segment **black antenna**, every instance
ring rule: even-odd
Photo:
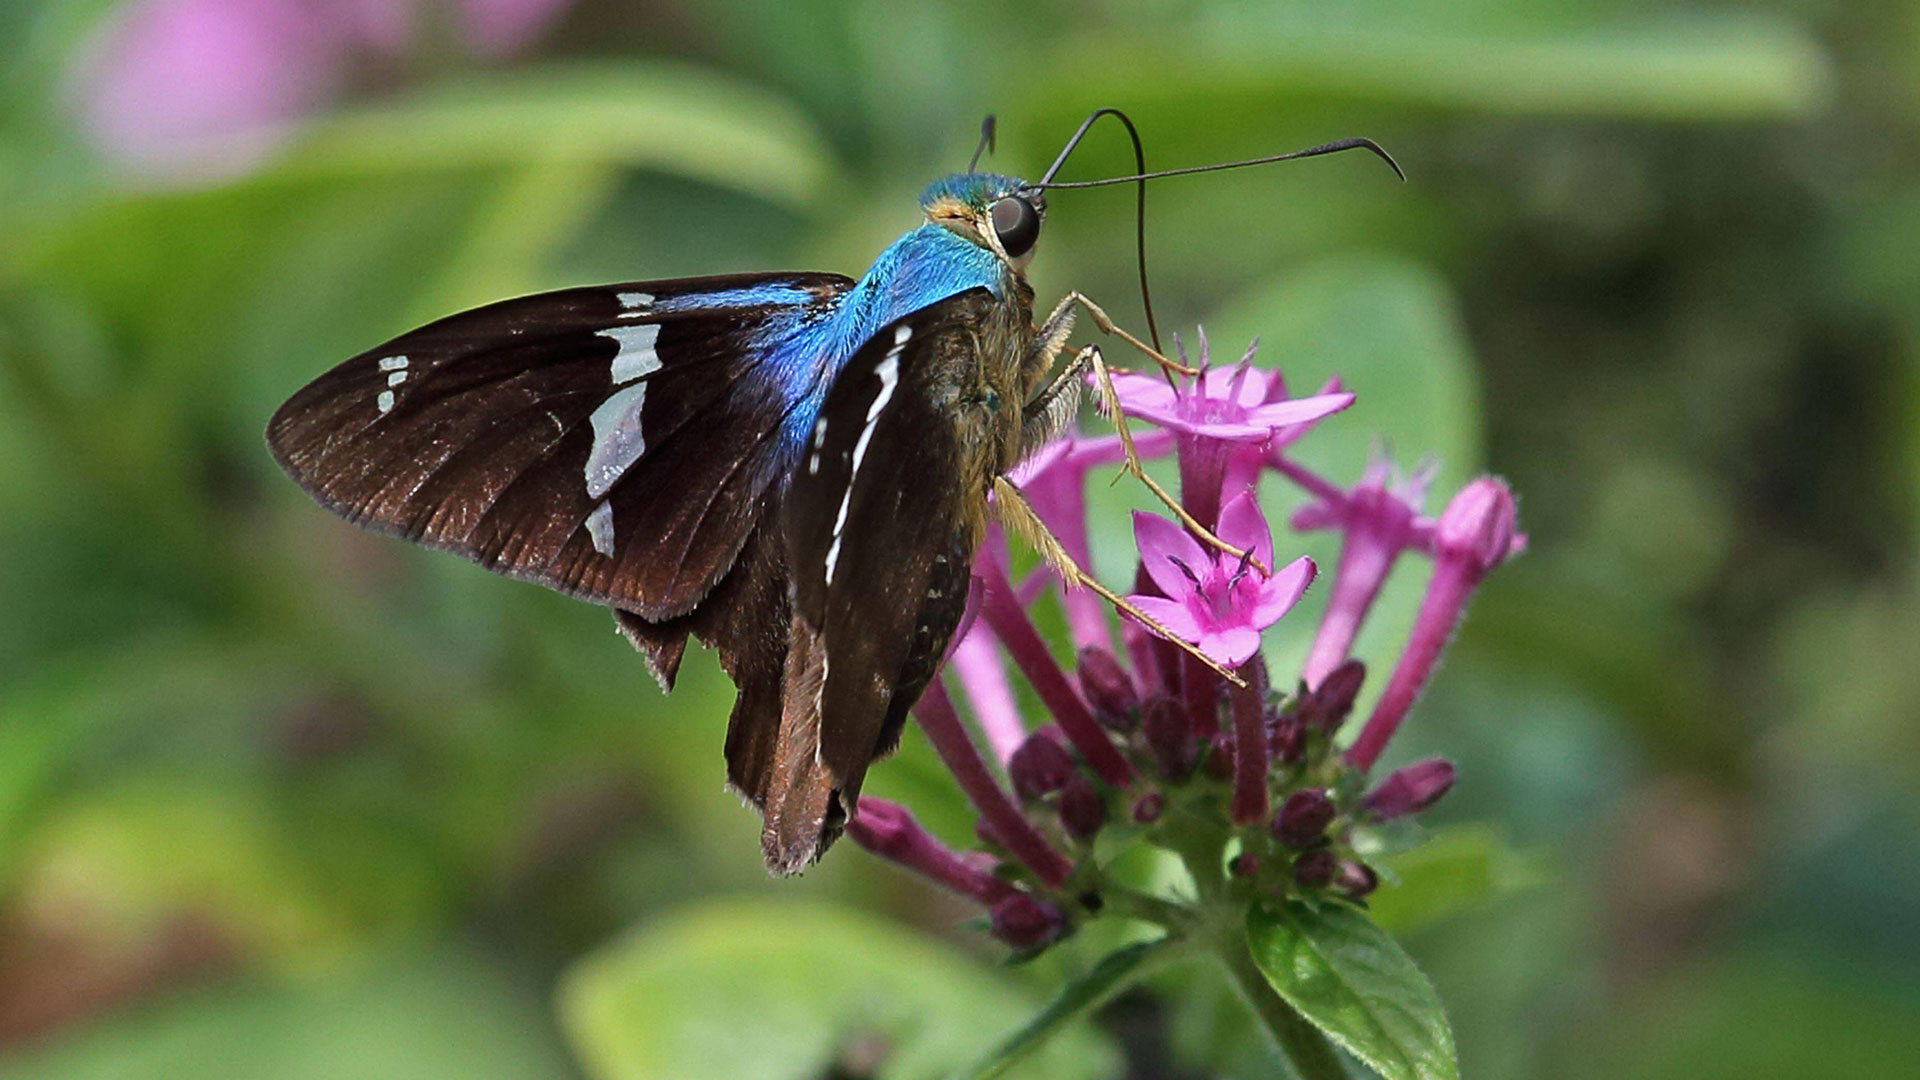
[[[1144,226],[1145,174],[1144,154],[1140,137],[1134,124],[1127,115],[1117,108],[1103,107],[1090,114],[1070,138],[1041,179],[1033,188],[1090,186],[1085,184],[1056,184],[1051,181],[1092,125],[1103,116],[1113,116],[1126,127],[1134,148],[1137,168],[1142,175],[1137,198],[1136,243],[1139,278],[1146,323],[1154,350],[1159,351],[1161,347],[1151,303],[1146,267]]]
[[[1391,156],[1373,140],[1361,136],[1339,140],[1298,151],[1228,163],[1172,169],[1149,173],[1142,171],[1133,175],[1075,182],[1055,182],[1050,179],[1059,166],[1060,160],[1035,187],[1042,189],[1088,188],[1123,183],[1138,182],[1144,185],[1145,180],[1223,170],[1326,155],[1354,149],[1365,149],[1378,156],[1390,166],[1404,182],[1405,174]]]
[[[996,119],[994,114],[990,113],[985,116],[981,126],[980,141],[968,165],[967,172],[972,173],[976,171],[977,165],[984,153],[993,150],[995,139]]]

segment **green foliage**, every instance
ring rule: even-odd
[[[544,1001],[489,960],[452,948],[400,951],[368,970],[348,972],[289,989],[244,979],[214,990],[196,991],[137,1014],[111,1018],[92,1027],[84,1037],[10,1058],[0,1071],[7,1080],[81,1080],[106,1077],[152,1080],[329,1080],[346,1070],[364,1080],[546,1080],[567,1074],[569,1061],[549,1029]]]
[[[965,1075],[983,1080],[1004,1075],[1070,1025],[1109,1000],[1115,994],[1145,976],[1175,948],[1172,942],[1163,939],[1129,945],[1106,955],[1083,974],[1071,979],[1048,1005],[968,1070]]]
[[[1460,1075],[1452,1034],[1438,996],[1422,972],[1391,937],[1359,911],[1339,903],[1332,903],[1313,908],[1296,903],[1277,910],[1257,907],[1249,911],[1247,922],[1248,945],[1255,963],[1279,996],[1339,1045],[1388,1080],[1453,1080]]]
[[[59,996],[18,959],[50,939],[105,967],[90,999],[13,1038],[0,1077],[496,1077],[630,1074],[633,1046],[726,1015],[788,1047],[795,1070],[827,1060],[850,1018],[920,1016],[885,1075],[957,1069],[1012,1032],[1021,1047],[1151,964],[1137,946],[1076,940],[1059,960],[992,975],[935,941],[958,916],[845,846],[801,882],[767,883],[754,859],[756,822],[719,783],[726,680],[700,655],[664,700],[599,612],[333,523],[290,488],[260,446],[265,416],[305,379],[371,343],[457,308],[563,283],[790,266],[854,272],[916,218],[914,191],[965,160],[981,113],[1001,115],[995,168],[1034,174],[1093,105],[1126,106],[1156,167],[1202,163],[1365,133],[1390,145],[1412,180],[1352,157],[1157,184],[1148,199],[1150,266],[1163,331],[1204,323],[1223,360],[1253,337],[1301,390],[1337,372],[1361,397],[1301,447],[1314,466],[1351,481],[1379,433],[1401,464],[1439,454],[1442,493],[1483,467],[1513,478],[1534,546],[1482,595],[1402,746],[1460,758],[1463,778],[1441,813],[1500,825],[1439,827],[1427,846],[1392,857],[1370,908],[1434,977],[1476,1078],[1882,1073],[1915,1056],[1920,940],[1912,876],[1920,500],[1920,259],[1911,5],[1453,2],[1100,2],[627,4],[584,0],[534,56],[492,68],[418,56],[375,70],[258,171],[225,181],[159,184],[104,167],[75,123],[75,63],[108,0],[0,2],[0,961],[0,1020]],[[1172,964],[1148,977],[1134,1068],[1257,1076],[1271,1068],[1239,1002],[1203,973]],[[1130,189],[1057,195],[1033,271],[1042,298],[1080,288],[1137,330]],[[915,735],[869,784],[962,842],[972,821]],[[179,921],[209,927],[231,954],[199,987],[116,967]],[[1409,559],[1360,638],[1362,655],[1388,656],[1405,637],[1425,568]],[[1117,1052],[1078,1023],[1020,1070],[1115,1075]],[[1099,574],[1124,583],[1125,509],[1146,501],[1125,484],[1095,496]],[[1260,931],[1339,983],[1343,927],[1285,921]],[[1065,175],[1108,176],[1132,162],[1118,131],[1098,128]],[[1269,643],[1276,670],[1298,661],[1327,577]],[[789,1014],[702,964],[713,958],[787,981]],[[771,907],[714,906],[712,921],[658,914],[739,892]],[[566,971],[570,1048],[554,1032],[549,990]],[[1278,537],[1333,570],[1330,542]],[[749,1055],[695,1062],[760,1075]],[[863,978],[893,997],[861,1015]],[[1154,867],[1141,885],[1194,887]]]
[[[1388,874],[1381,888],[1367,898],[1370,917],[1384,928],[1400,934],[1463,912],[1509,893],[1540,884],[1544,877],[1531,859],[1511,849],[1494,827],[1469,825],[1442,828],[1411,849],[1384,859]]]
[[[944,947],[857,911],[789,899],[714,903],[663,918],[586,958],[570,973],[561,990],[561,1017],[589,1072],[597,1080],[773,1080],[819,1076],[838,1060],[858,1060],[880,1048],[878,1077],[890,1080],[946,1076],[976,1054],[984,1033],[1011,1029],[1031,1007],[1033,994]],[[1070,1078],[1108,1076],[1113,1066],[1112,1053],[1084,1028],[1065,1032],[1003,1075]]]

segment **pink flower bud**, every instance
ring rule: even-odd
[[[1097,646],[1090,646],[1080,651],[1077,674],[1084,694],[1097,720],[1111,730],[1130,731],[1135,724],[1139,699],[1131,678],[1110,650]]]
[[[1440,758],[1431,758],[1409,765],[1392,773],[1365,797],[1363,804],[1369,816],[1378,821],[1388,821],[1419,812],[1433,805],[1450,790],[1455,780],[1455,769],[1452,763]]]
[[[1337,860],[1331,851],[1323,848],[1306,852],[1297,858],[1293,865],[1293,875],[1296,882],[1306,888],[1320,888],[1326,886],[1332,879],[1336,869]]]
[[[1357,659],[1349,659],[1342,663],[1326,676],[1316,688],[1309,692],[1311,715],[1305,717],[1310,726],[1329,733],[1335,732],[1350,714],[1366,675],[1365,664]]]
[[[1148,700],[1143,707],[1143,734],[1161,775],[1169,780],[1183,781],[1191,772],[1195,764],[1195,756],[1190,719],[1184,706],[1172,697],[1157,696]]]
[[[1272,820],[1272,833],[1279,842],[1289,847],[1300,849],[1310,846],[1320,839],[1335,817],[1336,808],[1323,789],[1303,789],[1290,794]]]
[[[1361,899],[1376,889],[1379,883],[1378,875],[1364,863],[1354,860],[1344,860],[1339,863],[1332,880],[1333,887],[1351,899]]]
[[[926,831],[904,807],[873,797],[860,799],[855,815],[847,826],[847,835],[864,849],[925,876],[953,890],[983,903],[992,903],[1012,893],[1012,886],[995,876],[975,859],[955,853]]]
[[[1434,544],[1437,557],[1463,559],[1481,576],[1508,558],[1513,546],[1516,527],[1516,509],[1512,492],[1501,480],[1488,476],[1483,476],[1471,482],[1450,501],[1436,525]]]
[[[1024,800],[1036,800],[1062,789],[1075,774],[1072,756],[1049,734],[1042,732],[1029,736],[1014,752],[1008,764],[1008,774],[1016,793]]]
[[[1037,949],[1057,939],[1065,929],[1065,919],[1059,908],[1048,902],[1024,893],[1017,893],[996,903],[990,913],[991,934],[1019,951]]]
[[[1092,839],[1106,823],[1106,809],[1102,798],[1089,781],[1075,774],[1062,790],[1058,808],[1062,825],[1074,839],[1084,842]]]

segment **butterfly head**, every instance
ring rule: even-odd
[[[1046,209],[1044,196],[1036,187],[1021,179],[995,174],[970,172],[951,175],[934,182],[923,193],[920,200],[929,221],[944,227],[995,253],[1017,271],[1024,271],[1035,248]]]

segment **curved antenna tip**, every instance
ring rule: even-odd
[[[1404,171],[1391,154],[1375,141],[1364,136],[1339,141],[1355,148],[1363,148],[1368,150],[1385,162],[1395,173],[1402,182],[1407,182],[1407,177]],[[1329,146],[1336,146],[1340,143],[1336,143]]]
[[[995,149],[996,115],[989,112],[983,119],[980,132],[980,140],[968,164],[967,173],[977,172],[977,166],[983,154],[991,152]]]

